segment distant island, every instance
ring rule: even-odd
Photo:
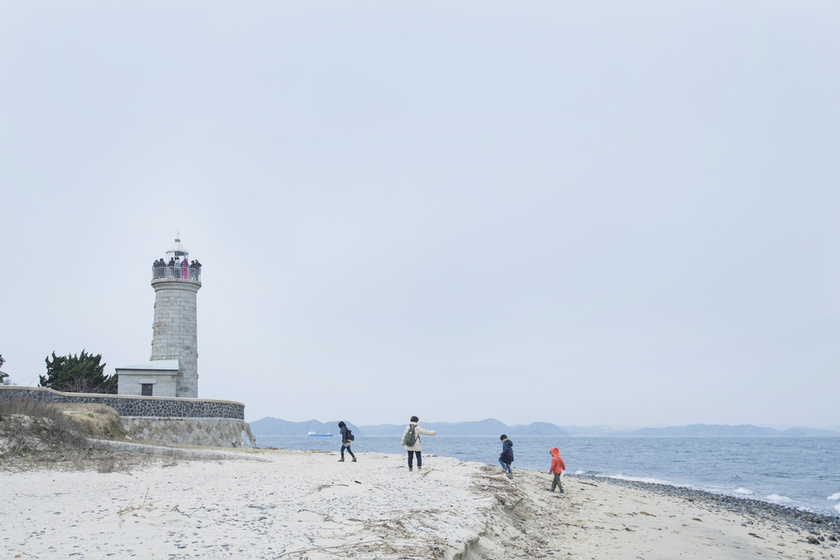
[[[512,436],[629,437],[840,437],[840,432],[835,431],[796,427],[784,430],[748,425],[715,425],[699,424],[679,427],[645,428],[629,431],[615,430],[608,426],[581,427],[575,426],[561,426],[544,422],[509,426],[493,418],[484,420],[452,423],[442,422],[421,423],[424,428],[438,431],[438,435],[461,436],[498,436],[503,433]],[[337,433],[337,420],[332,422],[321,422],[315,419],[303,422],[293,422],[271,417],[267,417],[250,423],[252,433],[256,436],[305,436],[310,433],[322,434]],[[369,436],[401,436],[406,424],[386,424],[357,426],[347,422],[348,426],[355,434]]]

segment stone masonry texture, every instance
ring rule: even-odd
[[[150,360],[178,359],[182,376],[178,378],[176,393],[177,397],[196,398],[198,394],[198,382],[197,309],[197,293],[201,286],[201,282],[188,279],[153,279],[152,284],[156,294]]]
[[[252,448],[256,446],[250,427],[244,420],[244,405],[238,402],[155,397],[137,397],[101,394],[64,393],[45,388],[9,386],[0,386],[0,400],[29,399],[41,402],[64,403],[95,403],[110,406],[118,412],[127,436],[137,442],[154,442],[169,445],[195,445],[217,447],[235,447]]]
[[[247,423],[241,420],[222,418],[153,418],[121,417],[121,421],[126,434],[129,439],[147,442],[158,442],[167,445],[193,445],[235,448],[256,448],[255,440]]]
[[[27,398],[41,402],[96,403],[104,404],[115,409],[121,416],[179,418],[227,418],[244,420],[244,404],[230,401],[186,399],[167,397],[141,397],[105,394],[64,393],[45,388],[6,386],[0,386],[0,399],[17,398]]]

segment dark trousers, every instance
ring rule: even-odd
[[[412,451],[407,451],[408,455],[408,465],[409,469],[413,469],[413,455],[416,454],[417,464],[418,469],[422,469],[422,458],[421,451]]]
[[[342,444],[341,452],[341,456],[342,460],[344,457],[345,449],[349,453],[351,457],[355,458],[355,456],[351,449],[349,444]]]

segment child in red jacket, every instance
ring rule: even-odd
[[[552,460],[550,469],[550,473],[554,474],[552,485],[550,491],[554,492],[555,488],[559,487],[560,493],[564,493],[561,481],[561,476],[566,467],[564,462],[559,455],[559,448],[553,448],[549,451],[552,456]]]

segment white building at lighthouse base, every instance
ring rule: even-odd
[[[181,377],[178,358],[167,360],[155,360],[133,365],[116,368],[119,381],[118,386],[118,395],[145,396],[177,397],[178,378]]]

